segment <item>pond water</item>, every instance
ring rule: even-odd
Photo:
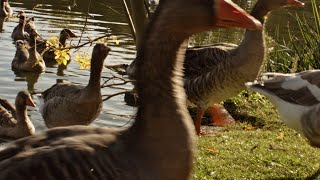
[[[38,32],[44,38],[49,38],[56,35],[64,28],[68,28],[80,36],[85,23],[86,25],[85,32],[83,35],[81,43],[87,42],[90,39],[101,36],[107,32],[122,33],[130,33],[130,29],[126,22],[126,17],[120,0],[92,0],[90,8],[90,15],[87,20],[84,12],[87,12],[89,0],[76,1],[77,5],[70,10],[67,6],[72,6],[73,2],[65,0],[12,0],[10,2],[14,12],[24,10],[28,17],[34,16],[36,20],[36,24]],[[15,53],[15,46],[10,36],[13,29],[18,24],[18,19],[12,19],[3,23],[3,29],[0,34],[0,52],[1,56],[0,67],[0,96],[13,102],[17,93],[21,90],[25,90],[38,93],[43,91],[50,87],[57,82],[65,81],[83,85],[87,84],[89,77],[89,70],[79,70],[79,64],[73,61],[69,64],[67,69],[61,71],[56,68],[49,68],[42,74],[38,77],[15,74],[11,69],[11,62]],[[105,101],[103,111],[93,125],[100,126],[104,125],[109,126],[122,126],[127,124],[135,113],[135,108],[126,105],[123,100],[123,96],[120,95]],[[112,50],[104,64],[129,64],[135,56],[135,47],[133,39],[127,36],[118,36],[119,45],[109,44]],[[243,30],[224,28],[211,32],[203,33],[195,37],[195,44],[201,44],[217,42],[228,42],[239,43],[242,38]],[[272,35],[275,29],[279,26],[285,38],[287,29],[287,25],[290,20],[291,24],[290,27],[294,27],[294,18],[288,13],[288,9],[282,9],[269,16],[266,30]],[[43,120],[37,109],[30,108],[29,111],[30,118],[36,127],[37,131],[41,131],[47,128],[44,125]],[[129,84],[119,87],[123,89],[109,88],[102,88],[102,94],[111,94],[128,89],[133,87]],[[234,0],[235,2],[244,8],[250,10],[255,1]],[[103,71],[103,77],[111,77],[118,74],[106,68]],[[304,12],[308,15],[311,11],[310,3],[307,3]],[[81,51],[87,51],[91,54],[92,47],[83,47]],[[36,95],[32,95],[35,101],[39,105],[39,100]],[[70,43],[77,44],[80,38],[76,38]],[[293,13],[299,9],[292,9]],[[36,8],[37,3],[42,5]],[[292,29],[294,33],[297,30]]]

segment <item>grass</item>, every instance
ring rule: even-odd
[[[198,138],[198,151],[195,164],[194,179],[283,179],[303,179],[307,178],[314,179],[320,179],[320,149],[314,148],[310,146],[304,137],[292,130],[286,127],[279,119],[277,113],[270,102],[264,96],[254,93],[245,91],[239,96],[228,101],[225,105],[235,118],[239,120],[236,124],[226,127],[215,127],[216,133],[212,136],[204,136]]]

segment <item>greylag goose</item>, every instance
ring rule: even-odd
[[[241,25],[244,27],[257,28],[262,26],[254,23],[253,18],[246,15],[244,11],[227,0],[161,0],[145,35],[145,40],[140,47],[137,55],[142,60],[137,62],[137,86],[140,99],[140,105],[133,125],[129,129],[118,130],[102,127],[74,126],[70,127],[54,128],[43,133],[19,140],[10,144],[0,152],[0,178],[5,179],[118,179],[144,179],[179,180],[192,179],[192,172],[194,148],[194,131],[191,119],[186,109],[182,75],[183,58],[186,47],[185,40],[192,34],[203,31],[208,30],[220,22],[226,20],[230,26],[245,22],[252,23]],[[106,54],[108,49],[99,45]],[[222,8],[224,11],[215,11]]]
[[[31,48],[27,48],[26,43],[25,41],[21,40],[16,41],[16,48],[17,48],[15,56],[12,62],[12,69],[16,71],[25,71],[41,73],[45,70],[45,64],[42,57],[41,56],[36,50],[36,42],[37,34],[35,31],[31,31],[29,42],[30,41]]]
[[[40,101],[40,111],[47,127],[49,128],[61,126],[80,125],[88,125],[94,121],[100,113],[102,106],[102,101],[100,79],[104,61],[110,50],[109,48],[99,44],[94,47],[92,55],[89,84],[85,87],[76,85],[68,83],[60,83],[56,84],[50,88],[43,92]]]
[[[289,127],[304,135],[310,142],[314,146],[320,147],[320,121],[319,117],[320,109],[320,70],[311,70],[293,74],[271,73],[266,73],[262,74],[262,83],[254,82],[249,82],[245,84],[248,89],[261,93],[267,97],[277,109],[281,120]]]
[[[200,134],[200,129],[202,117],[206,109],[211,115],[212,121],[217,125],[225,125],[233,123],[234,119],[229,114],[223,107],[222,105],[215,104],[232,97],[236,95],[246,88],[243,83],[256,79],[264,60],[265,49],[264,40],[264,35],[263,31],[251,30],[246,30],[244,38],[239,46],[232,44],[223,43],[211,45],[189,48],[186,52],[185,62],[184,66],[185,70],[185,87],[188,100],[188,104],[197,107],[197,114],[195,122],[195,126],[197,134]],[[252,10],[251,15],[263,24],[264,24],[264,17],[272,10],[285,6],[303,6],[304,4],[297,0],[258,0]]]
[[[41,41],[43,42],[37,42],[37,49],[40,54],[43,53],[43,58],[47,66],[51,67],[57,64],[57,62],[55,58],[54,49],[53,47],[47,47],[46,45],[46,41]],[[69,29],[64,29],[60,32],[59,39],[59,47],[62,48],[67,47],[66,40],[72,38],[76,38],[77,36]],[[42,52],[45,51],[44,53]],[[68,63],[70,62],[69,60]],[[47,48],[49,49],[46,49]]]
[[[26,22],[24,29],[25,32],[29,34],[30,34],[32,30],[35,30],[37,32],[36,28],[35,21],[34,17],[30,17],[32,18],[29,18]]]
[[[35,105],[29,93],[25,91],[20,91],[17,95],[15,102],[15,108],[12,104],[5,100],[0,98],[0,136],[2,136],[16,139],[32,135],[35,133],[35,129],[27,114],[27,110],[26,105],[30,106],[35,107]]]
[[[1,0],[1,4],[0,17],[6,17],[10,16],[9,17],[13,15],[13,12],[9,3],[8,0]]]
[[[26,31],[25,33],[26,19],[26,14],[22,11],[21,10],[18,14],[19,19],[19,23],[13,30],[12,35],[11,33],[11,38],[16,41],[17,40],[25,40],[29,39],[29,35]]]

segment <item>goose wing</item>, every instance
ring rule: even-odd
[[[0,106],[0,128],[12,128],[16,126],[17,122],[15,118],[15,116],[13,116],[13,114],[1,105]]]
[[[60,83],[53,85],[53,86],[42,93],[42,97],[44,101],[45,102],[55,97],[60,96],[58,97],[63,97],[70,96],[70,94],[76,94],[80,92],[83,88],[82,86],[78,86],[73,84],[67,83]]]
[[[188,48],[186,52],[184,65],[185,73],[185,78],[188,79],[198,77],[211,71],[213,70],[211,69],[216,67],[224,61],[226,61],[230,55],[230,51],[236,48],[238,46],[237,45],[225,43],[219,43],[221,44],[216,44],[204,46],[198,46],[190,48]]]
[[[265,73],[261,76],[263,76],[263,84],[255,83],[247,83],[246,86],[250,89],[257,89],[260,93],[259,89],[266,92],[271,93],[285,101],[294,104],[306,106],[311,106],[320,103],[320,70],[311,70],[295,74],[270,73]]]

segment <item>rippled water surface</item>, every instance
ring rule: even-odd
[[[11,68],[11,62],[15,53],[15,46],[10,36],[13,29],[17,24],[18,19],[12,19],[8,22],[4,22],[3,27],[3,31],[0,35],[0,52],[1,56],[0,67],[0,96],[7,99],[13,103],[16,95],[20,90],[28,90],[31,92],[42,92],[57,82],[65,81],[83,85],[87,84],[89,77],[89,70],[79,70],[79,64],[73,61],[69,64],[67,69],[61,72],[56,68],[47,68],[45,72],[38,77],[19,75],[15,75]],[[80,4],[71,11],[66,7],[70,4],[65,1],[43,1],[41,6],[32,10],[39,2],[24,0],[22,1],[9,1],[15,13],[21,10],[25,11],[28,17],[34,16],[36,20],[36,25],[39,33],[44,38],[48,38],[52,36],[57,36],[63,28],[68,28],[75,32],[79,37],[86,20],[84,13],[81,12]],[[125,21],[125,17],[122,12],[118,12],[119,6],[113,4],[110,1],[102,5],[95,3],[93,7],[99,7],[106,10],[93,9],[90,13],[81,43],[88,41],[88,38],[93,38],[101,36],[108,32],[119,32],[128,33],[129,31]],[[123,101],[123,96],[117,96],[104,102],[104,107],[102,113],[94,123],[96,125],[103,125],[120,126],[127,123],[135,112],[135,109],[126,105]],[[120,45],[109,45],[112,50],[105,62],[106,65],[122,63],[127,64],[135,57],[135,47],[132,38],[124,36],[118,36],[118,40],[120,41]],[[37,109],[30,109],[29,114],[32,121],[35,125],[37,130],[41,130],[45,129],[43,120]],[[122,90],[106,88],[102,88],[102,94],[111,94]],[[110,77],[117,74],[105,68],[102,75],[105,77]],[[83,47],[80,51],[87,51],[91,54],[92,47]],[[35,101],[39,105],[39,100],[36,95],[32,95]],[[76,38],[70,43],[77,44],[80,38]],[[126,89],[130,89],[131,85],[121,86]]]
[[[84,26],[86,24],[82,38],[82,43],[87,42],[89,38],[93,38],[104,35],[106,32],[123,33],[131,33],[126,21],[126,17],[123,11],[122,5],[120,0],[93,0],[90,9],[90,15],[86,22],[86,15],[82,12],[87,12],[89,1],[84,0],[76,1],[77,5],[74,8],[72,2],[64,0],[13,0],[9,2],[15,12],[24,10],[28,17],[34,16],[39,34],[44,38],[48,38],[52,36],[57,36],[60,31],[64,28],[69,28],[80,36]],[[83,85],[87,84],[89,77],[89,70],[80,70],[79,66],[76,62],[72,61],[66,70],[61,71],[56,68],[49,68],[42,74],[38,77],[21,75],[15,75],[11,68],[11,62],[15,53],[15,46],[10,36],[13,29],[17,24],[18,19],[13,19],[3,23],[3,29],[0,35],[0,53],[1,57],[0,64],[0,96],[14,102],[15,95],[21,90],[28,90],[31,92],[41,92],[50,87],[57,82],[65,81]],[[128,122],[135,113],[135,109],[126,105],[123,101],[123,96],[117,96],[104,102],[104,107],[102,113],[94,123],[94,125],[122,126]],[[112,50],[104,64],[128,64],[135,56],[135,47],[132,38],[125,36],[118,36],[121,45],[117,45],[109,44]],[[230,42],[239,43],[242,37],[243,30],[227,29],[217,29],[212,33],[203,33],[195,38],[195,44],[200,44],[216,42]],[[294,18],[288,13],[288,9],[282,9],[269,16],[267,27],[267,31],[272,35],[275,29],[279,27],[286,35],[287,25],[290,20],[294,31]],[[37,109],[30,109],[29,114],[38,131],[45,129],[42,118]],[[239,0],[234,1],[249,11],[255,1],[243,1]],[[105,88],[101,90],[103,94],[110,94],[121,91],[123,89]],[[110,77],[117,74],[105,68],[103,72],[103,77]],[[91,54],[92,47],[83,47],[81,51],[87,51]],[[121,88],[128,89],[132,88],[130,84],[121,86]],[[80,38],[76,38],[70,43],[77,44]],[[39,104],[37,96],[33,95],[34,100]],[[308,3],[306,9],[311,9]],[[306,14],[311,11],[305,10]],[[41,4],[36,8],[36,4]],[[70,11],[68,5],[72,7]],[[294,8],[291,12],[296,12]]]

